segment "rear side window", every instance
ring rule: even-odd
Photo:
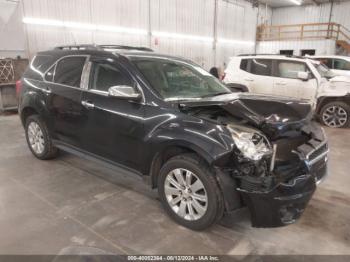
[[[113,86],[119,86],[123,85],[130,86],[134,86],[132,80],[126,72],[113,65],[108,64],[96,63],[94,66],[92,85],[90,88],[96,90],[107,92],[108,92],[109,88]]]
[[[241,70],[248,71],[248,59],[242,59],[241,61],[240,68]]]
[[[66,85],[74,87],[80,87],[81,77],[83,69],[86,59],[86,57],[81,57],[77,56],[75,57],[68,57],[64,58],[57,63],[54,78],[54,82],[60,84]]]
[[[304,63],[295,62],[285,61],[277,61],[277,75],[278,77],[287,78],[297,79],[298,77],[298,72],[309,72],[307,65]]]
[[[40,72],[42,73],[46,71],[48,67],[50,62],[52,63],[52,59],[50,56],[44,55],[38,55],[34,57],[31,63],[31,66],[35,71]]]
[[[253,74],[265,76],[271,76],[272,74],[272,60],[264,59],[252,59],[251,62],[251,68],[250,72]]]

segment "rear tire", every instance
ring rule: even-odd
[[[26,138],[28,146],[34,156],[42,160],[47,160],[56,157],[58,153],[58,148],[54,147],[46,125],[42,119],[37,115],[31,115],[26,119],[25,130]]]
[[[343,128],[349,126],[350,114],[350,106],[345,103],[340,101],[336,101],[334,102],[330,102],[323,106],[320,112],[320,120],[323,125],[333,128]]]
[[[172,158],[165,163],[161,169],[158,178],[158,192],[162,203],[168,215],[178,223],[193,230],[202,230],[207,228],[217,221],[222,217],[224,209],[222,194],[215,178],[208,165],[202,160],[194,154],[183,154]]]

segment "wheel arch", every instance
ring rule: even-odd
[[[21,111],[20,116],[23,127],[24,126],[26,122],[26,120],[29,116],[37,114],[39,115],[39,114],[38,110],[31,106],[28,106],[24,107]]]
[[[187,143],[188,144],[182,143],[178,143],[174,144],[170,144],[163,146],[161,150],[160,150],[153,156],[149,170],[150,182],[152,188],[157,188],[157,183],[158,175],[161,168],[164,164],[167,161],[171,158],[178,155],[187,153],[191,153],[195,154],[202,159],[209,165],[214,161],[213,157],[211,156],[203,150],[194,145]]]
[[[318,115],[320,114],[323,107],[327,104],[333,102],[344,102],[350,106],[350,94],[349,94],[345,96],[338,96],[340,97],[334,96],[327,96],[319,97],[317,101],[316,114]]]

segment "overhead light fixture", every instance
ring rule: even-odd
[[[49,19],[33,18],[27,17],[23,17],[23,23],[33,25],[40,25],[58,27],[78,29],[96,31],[112,32],[142,35],[147,35],[148,31],[143,29],[123,27],[114,26],[106,25],[101,25],[86,23],[82,23],[70,21],[65,21]],[[152,36],[157,37],[188,40],[199,41],[213,43],[214,39],[213,37],[183,34],[155,31],[151,31]],[[246,41],[240,40],[219,38],[217,42],[220,43],[238,45],[255,45],[255,42],[251,41]]]
[[[219,38],[217,42],[220,43],[226,44],[241,45],[255,45],[255,42],[253,41],[249,41],[239,40],[229,39]]]
[[[80,29],[98,31],[116,32],[121,33],[136,34],[143,35],[147,35],[147,30],[133,28],[104,25],[100,25],[85,23],[72,22],[68,21],[53,20],[49,19],[45,19],[31,18],[26,17],[22,19],[25,24],[50,26]]]
[[[297,5],[301,5],[302,4],[302,0],[288,0],[291,2]]]
[[[194,40],[208,42],[212,42],[215,40],[211,37],[199,36],[195,35],[191,35],[174,33],[165,32],[153,31],[152,34],[153,36],[158,37],[171,38],[175,39]]]

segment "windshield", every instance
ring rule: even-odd
[[[334,77],[334,75],[326,65],[322,63],[318,64],[314,64],[315,67],[321,76],[321,77],[329,79]]]
[[[167,101],[174,100],[181,100],[198,98],[211,97],[231,93],[231,91],[210,74],[198,66],[184,62],[165,60],[167,59],[153,59],[149,58],[147,59],[136,59],[133,61],[138,68],[151,85],[156,92]]]

